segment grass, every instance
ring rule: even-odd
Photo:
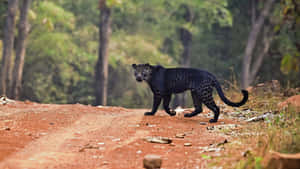
[[[300,112],[295,111],[291,106],[287,110],[278,111],[276,106],[279,98],[275,97],[275,98],[269,97],[271,98],[257,98],[251,103],[255,103],[252,107],[261,112],[268,111],[275,112],[277,116],[273,119],[269,119],[267,123],[263,122],[253,123],[246,126],[250,130],[261,133],[263,133],[253,138],[241,138],[243,144],[251,139],[253,151],[243,159],[238,162],[234,168],[239,169],[263,169],[267,161],[267,157],[270,151],[274,151],[282,153],[300,153],[300,127]],[[261,102],[266,103],[262,105],[256,104]]]
[[[270,112],[276,116],[272,119],[268,119],[264,121],[247,123],[242,124],[242,129],[236,132],[242,134],[237,137],[232,138],[229,142],[232,142],[225,145],[225,151],[222,156],[217,158],[213,157],[211,163],[215,166],[221,166],[225,169],[229,168],[240,169],[265,169],[271,151],[283,153],[300,153],[300,112],[290,106],[284,110],[278,110],[278,103],[286,99],[279,93],[261,93],[260,96],[250,95],[249,100],[246,105],[239,108],[241,110],[246,109],[250,109],[255,112],[257,112],[256,116],[269,112]],[[238,94],[234,88],[225,94],[225,95],[236,99],[234,100],[239,100],[240,96],[235,96]],[[250,135],[244,135],[241,133],[250,133]]]

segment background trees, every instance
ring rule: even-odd
[[[10,69],[14,68],[19,75],[24,74],[20,81],[17,75],[1,75],[1,79],[9,77],[15,79],[13,83],[4,80],[5,84],[14,89],[19,89],[20,83],[16,83],[17,79],[22,84],[21,91],[11,90],[14,97],[20,94],[20,99],[28,99],[39,102],[64,103],[105,104],[104,100],[107,98],[107,105],[114,105],[132,107],[143,107],[151,105],[151,93],[145,84],[137,84],[132,76],[131,63],[146,63],[159,64],[167,67],[182,66],[190,66],[205,69],[215,74],[225,86],[235,83],[239,85],[242,81],[233,79],[245,79],[245,69],[250,80],[247,85],[278,78],[284,85],[295,86],[300,86],[299,73],[299,25],[297,21],[299,17],[299,5],[297,1],[289,0],[276,1],[272,0],[264,1],[252,0],[248,1],[232,0],[171,0],[153,0],[149,1],[131,0],[126,1],[116,0],[106,0],[106,7],[98,4],[103,0],[59,0],[33,1],[29,7],[27,16],[30,29],[24,29],[20,27],[23,22],[22,11],[29,0],[19,3],[20,10],[17,10],[15,20],[18,26],[13,29],[15,42],[12,51]],[[0,11],[0,43],[1,53],[7,52],[9,48],[4,45],[5,38],[9,35],[5,33],[5,19],[9,14],[8,5],[14,1],[1,0]],[[100,14],[106,10],[110,12],[109,22],[111,34],[106,37],[110,44],[105,46],[105,37],[101,40],[100,30],[105,30],[105,23],[100,23]],[[21,43],[22,35],[27,40],[26,55],[23,72],[17,71],[22,69],[18,61],[20,50],[17,44]],[[259,21],[260,15],[265,17],[255,36],[251,32],[255,31],[254,26]],[[6,69],[6,62],[5,57],[1,57],[1,69]],[[268,5],[268,1],[271,4],[267,15],[261,15]],[[102,95],[104,90],[108,90],[107,96]],[[29,30],[27,38],[25,33],[20,31]],[[191,100],[187,100],[187,105],[191,104]],[[253,58],[248,61],[245,56]],[[103,62],[102,58],[106,58],[107,62]],[[103,70],[110,74],[102,74]],[[244,51],[251,51],[250,55]],[[107,77],[107,83],[103,78]],[[247,68],[248,64],[253,66]],[[255,44],[251,45],[250,40]]]
[[[8,94],[9,89],[8,88],[11,83],[11,65],[12,55],[14,44],[14,40],[15,34],[14,36],[15,24],[15,19],[17,11],[18,5],[18,0],[9,0],[7,4],[6,21],[4,25],[3,34],[3,51],[2,58],[0,82],[0,93],[4,95]]]
[[[263,7],[260,11],[258,8],[259,1],[258,3],[256,0],[252,0],[251,7],[251,31],[250,31],[244,56],[243,60],[243,64],[242,83],[243,88],[247,88],[253,81],[255,78],[259,68],[262,63],[263,58],[268,51],[268,49],[270,45],[270,39],[266,40],[266,38],[268,38],[266,34],[268,33],[271,26],[267,24],[265,24],[265,20],[268,19],[275,1],[276,0],[267,0],[263,5]],[[252,60],[257,41],[258,41],[258,37],[261,33],[263,37],[260,41],[263,41],[261,46],[265,46],[261,52],[260,50],[260,52],[256,58],[256,60]],[[252,67],[252,62],[254,62],[253,65]]]
[[[20,20],[18,24],[18,37],[16,45],[16,53],[15,60],[12,77],[11,92],[10,90],[11,94],[10,96],[15,99],[19,99],[20,95],[20,91],[22,86],[21,83],[22,83],[22,79],[24,63],[26,49],[28,32],[29,32],[28,15],[29,10],[31,2],[31,0],[24,0],[21,7],[20,12]]]

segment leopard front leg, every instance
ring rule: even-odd
[[[171,116],[177,115],[176,114],[176,112],[174,111],[170,111],[169,104],[171,99],[171,95],[167,95],[163,97],[163,105],[164,109],[166,112],[167,113]]]
[[[156,113],[159,106],[161,102],[161,96],[159,95],[155,95],[154,93],[153,100],[153,104],[152,111],[150,112],[145,112],[144,115],[146,116],[150,116],[155,114]]]

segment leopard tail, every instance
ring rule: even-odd
[[[227,99],[221,87],[219,82],[217,81],[214,82],[214,87],[215,87],[218,93],[218,94],[223,102],[228,105],[234,107],[239,107],[243,105],[247,102],[248,98],[248,91],[246,90],[241,90],[241,91],[243,95],[243,99],[239,102],[233,102]]]

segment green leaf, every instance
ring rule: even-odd
[[[211,159],[211,156],[203,154],[201,155],[203,159]]]
[[[106,0],[107,6],[110,7],[115,7],[120,6],[123,2],[123,0]]]
[[[262,169],[261,160],[262,162],[262,157],[255,157],[255,169]]]
[[[35,20],[37,17],[37,15],[31,8],[28,12],[29,21],[30,20]]]

